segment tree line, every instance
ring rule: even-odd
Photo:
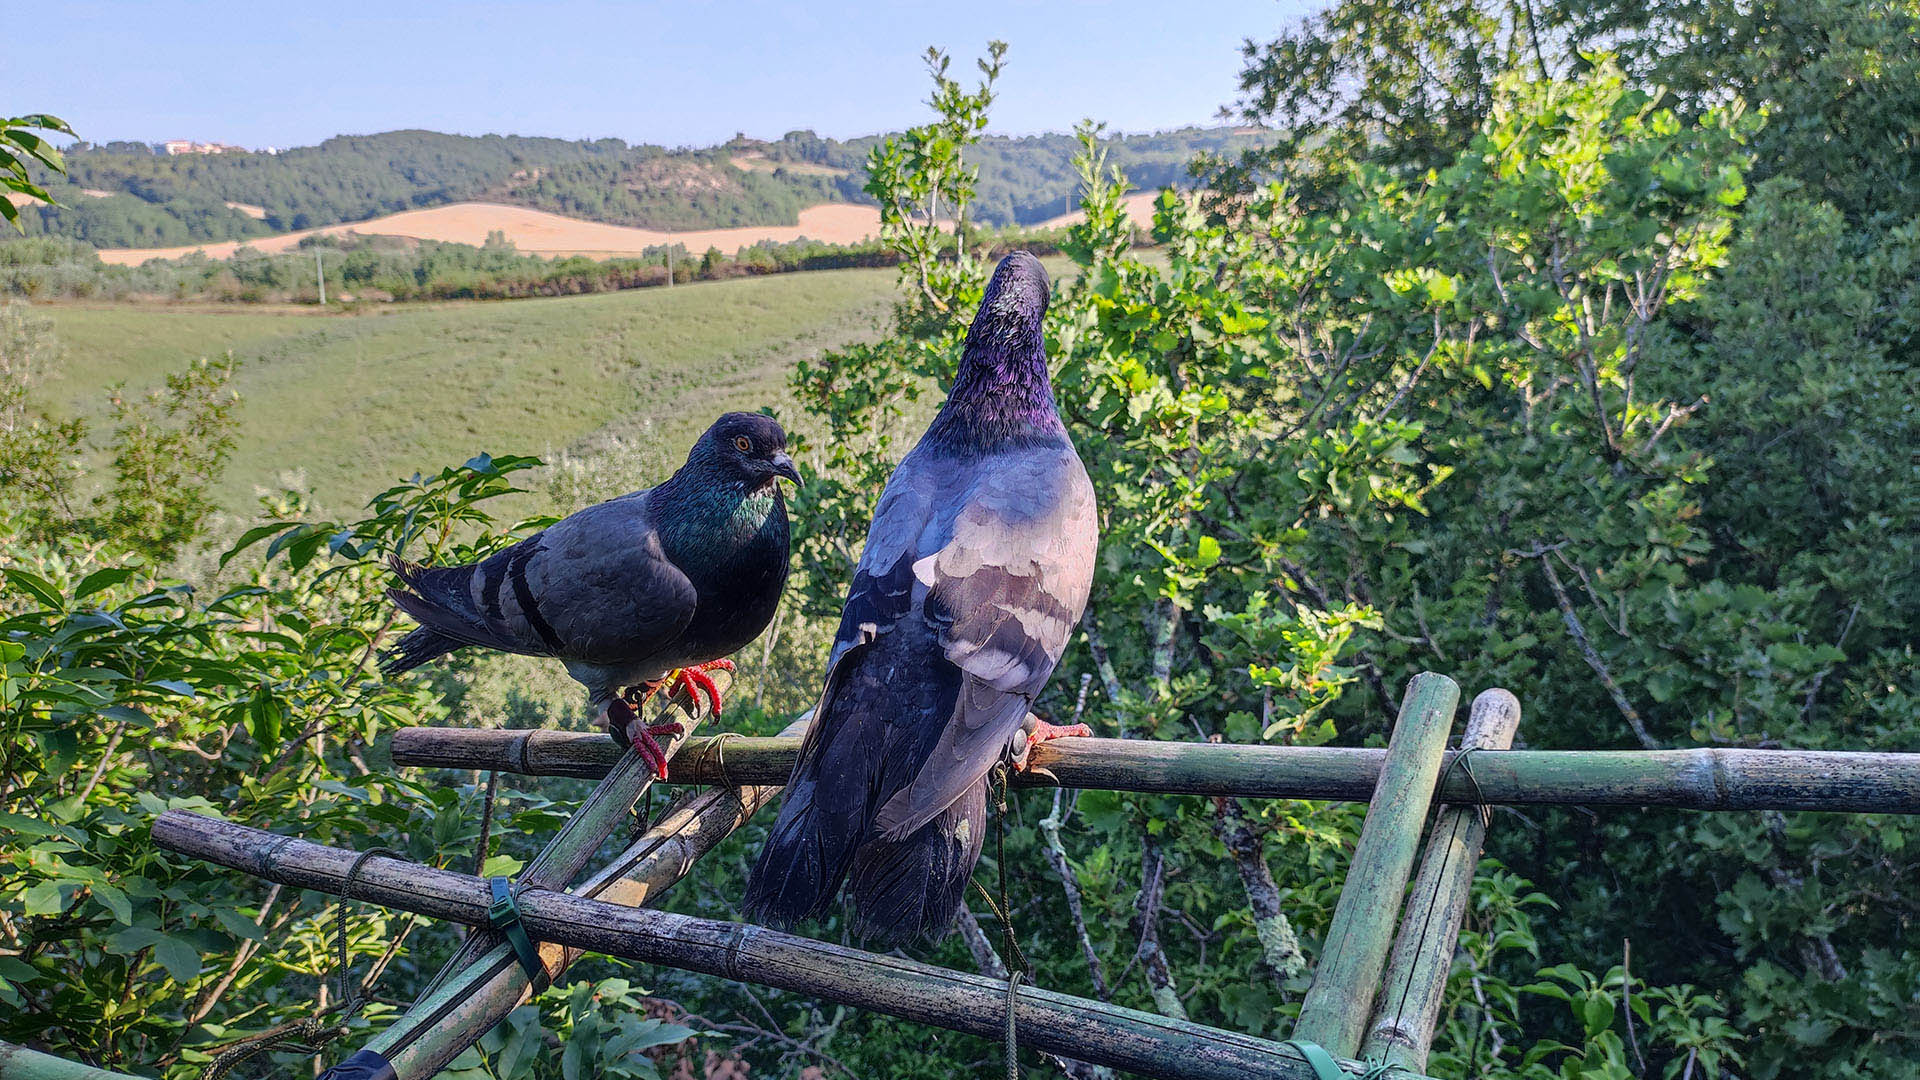
[[[399,131],[367,136],[343,136],[278,153],[163,154],[141,144],[78,145],[67,153],[66,173],[42,177],[58,205],[25,207],[20,216],[28,233],[77,239],[98,247],[156,247],[263,236],[467,200],[498,202],[621,225],[686,230],[760,224],[795,224],[800,209],[826,201],[869,201],[863,190],[866,154],[880,137],[841,141],[795,131],[772,143],[741,138],[703,150],[675,150],[608,139],[581,141],[513,136],[462,136],[423,131]],[[976,220],[992,226],[1031,224],[1068,211],[1073,206],[1072,140],[1066,136],[985,139],[977,149],[984,176]],[[1193,129],[1113,139],[1112,152],[1136,170],[1136,182],[1150,186],[1178,181],[1197,153],[1223,153],[1253,145],[1258,139],[1224,130]]]

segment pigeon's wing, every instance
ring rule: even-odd
[[[961,463],[915,450],[905,458],[890,477],[873,514],[861,558],[856,568],[827,665],[828,676],[822,697],[832,694],[834,672],[848,652],[889,630],[912,611],[915,600],[913,565],[922,556],[928,533],[939,533],[942,505],[951,500],[957,486],[966,484]]]
[[[696,588],[662,551],[643,493],[584,509],[529,539],[468,567],[424,568],[399,563],[394,567],[409,591],[392,591],[394,602],[432,630],[459,641],[508,652],[559,657],[591,663],[628,664],[666,648],[691,621],[697,602]]]
[[[900,840],[948,808],[989,770],[1024,723],[1027,710],[1052,673],[1088,599],[1097,544],[1097,520],[1093,489],[1071,446],[1056,444],[1026,448],[984,460],[945,529],[923,529],[921,539],[939,544],[920,553],[909,569],[923,619],[934,629],[945,659],[961,669],[962,679],[952,715],[912,781],[882,805],[874,823],[886,839]]]

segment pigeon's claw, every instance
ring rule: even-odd
[[[710,706],[713,717],[720,718],[722,711],[722,699],[720,691],[713,679],[705,673],[720,670],[731,672],[735,671],[735,664],[729,659],[723,658],[679,669],[667,677],[680,689],[684,690],[697,708],[700,701],[700,695],[704,693]]]
[[[635,724],[628,731],[629,742],[658,778],[665,780],[668,775],[668,756],[666,750],[658,740],[662,737],[671,739],[684,733],[684,727],[676,721],[651,725]]]
[[[1034,717],[1032,725],[1026,733],[1025,743],[1014,760],[1015,771],[1024,772],[1032,771],[1058,782],[1048,769],[1031,769],[1030,758],[1032,748],[1039,743],[1066,737],[1091,737],[1092,730],[1085,722],[1065,726],[1052,724]]]

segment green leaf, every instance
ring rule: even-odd
[[[1609,995],[1595,993],[1585,997],[1580,1006],[1582,1020],[1589,1038],[1611,1028],[1614,1009],[1614,1003]]]
[[[178,937],[166,936],[154,944],[154,957],[177,983],[186,983],[198,976],[202,969],[201,956],[192,944]]]
[[[60,914],[65,909],[60,882],[44,880],[31,885],[21,893],[24,914],[31,916],[48,916]]]
[[[1217,564],[1221,556],[1221,546],[1217,539],[1211,536],[1202,536],[1199,541],[1195,559],[1195,565],[1201,568],[1209,568]]]
[[[15,569],[6,569],[5,574],[7,579],[17,587],[27,591],[43,603],[56,610],[64,607],[63,598],[50,582],[25,570]],[[6,200],[0,198],[0,204],[7,204]]]
[[[124,925],[132,923],[133,916],[131,904],[126,894],[115,886],[104,884],[94,884],[92,888],[92,898],[110,912],[116,922]]]
[[[481,876],[489,877],[500,876],[511,877],[519,873],[525,864],[523,860],[504,854],[498,854],[488,857],[484,863]]]
[[[145,712],[137,708],[121,705],[111,705],[100,710],[100,715],[106,718],[125,722],[132,726],[142,730],[151,729],[154,725],[152,718]]]
[[[125,581],[134,576],[136,570],[126,567],[110,567],[93,572],[86,576],[76,588],[74,595],[76,599],[81,599]]]

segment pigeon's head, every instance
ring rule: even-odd
[[[764,487],[780,477],[799,483],[800,477],[787,449],[787,436],[780,424],[771,417],[759,413],[731,412],[720,417],[707,431],[696,450],[696,454],[716,466],[723,475],[745,482],[751,488]]]
[[[1014,348],[1037,346],[1041,339],[1041,324],[1050,300],[1050,278],[1038,259],[1026,251],[1015,251],[1001,260],[988,284],[980,307],[968,335],[968,351],[983,347],[999,352]]]

